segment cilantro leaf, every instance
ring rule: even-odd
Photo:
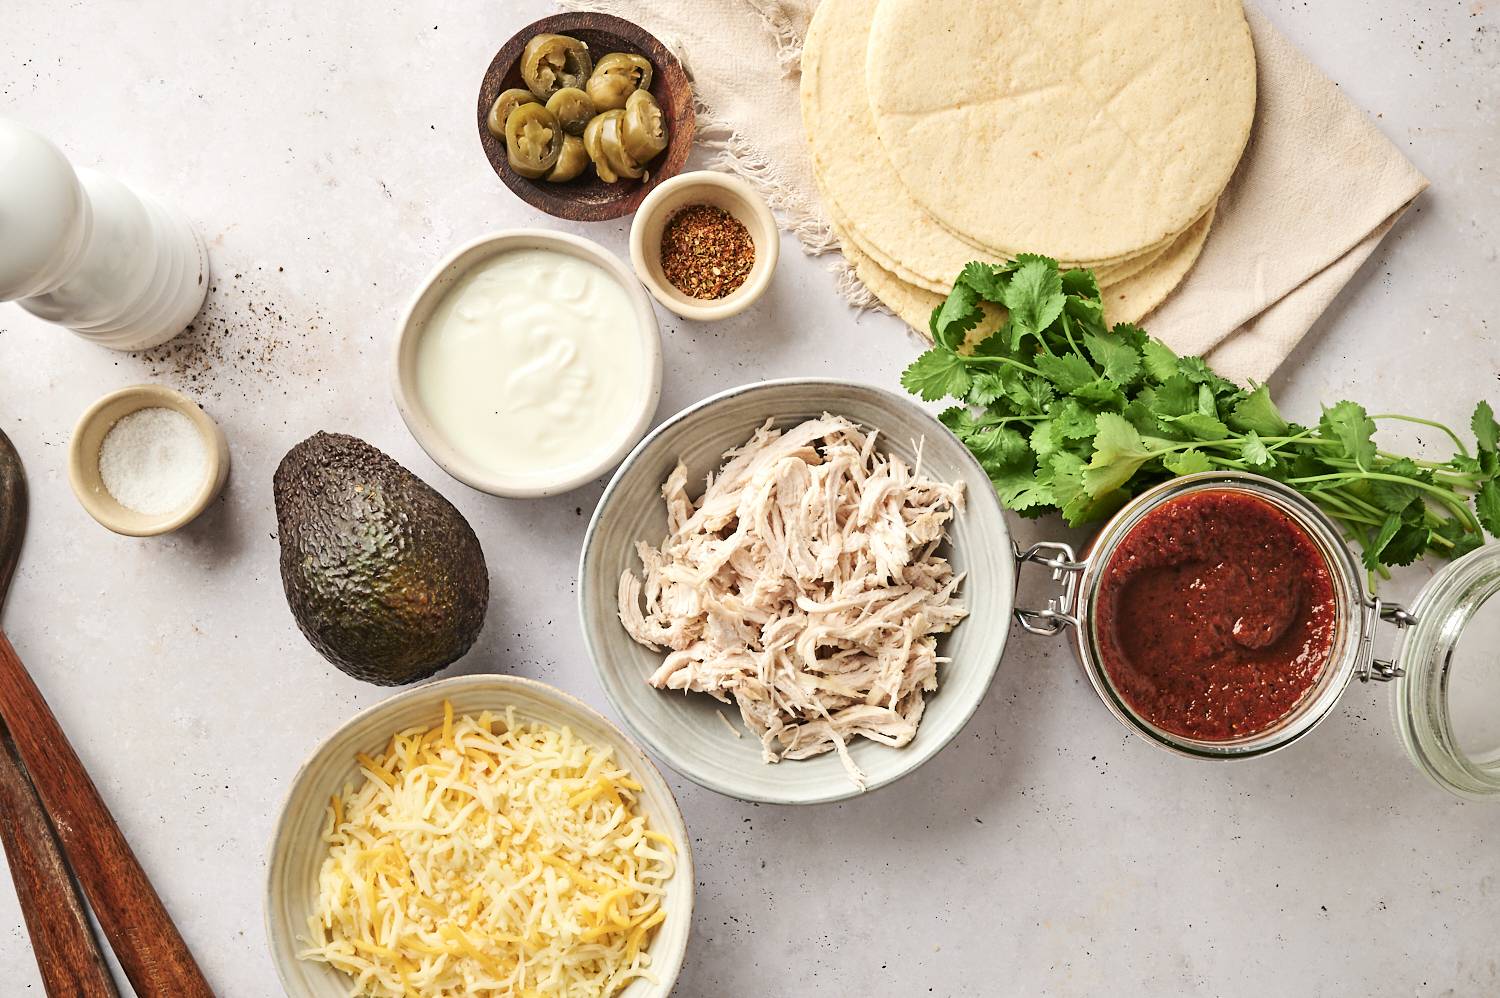
[[[1150,337],[1142,348],[1144,366],[1149,376],[1157,382],[1164,382],[1178,373],[1178,357],[1174,351],[1159,340]]]
[[[972,355],[978,357],[1011,357],[1013,352],[1010,347],[1008,330],[1002,327],[984,338],[972,347]]]
[[[1234,429],[1241,432],[1254,432],[1264,436],[1279,436],[1287,434],[1288,425],[1271,399],[1267,385],[1256,385],[1250,394],[1234,406],[1226,421]]]
[[[1492,479],[1482,485],[1475,496],[1474,503],[1480,523],[1493,536],[1500,537],[1500,480]]]
[[[1010,263],[994,264],[977,261],[972,261],[964,267],[955,283],[966,285],[982,299],[993,302],[1000,302],[1014,266]]]
[[[1104,335],[1108,332],[1104,317],[1102,304],[1097,301],[1081,298],[1068,298],[1065,304],[1063,315],[1074,323],[1078,331],[1085,334]]]
[[[1359,496],[1380,510],[1389,513],[1398,513],[1405,509],[1413,500],[1419,498],[1421,493],[1416,488],[1382,480],[1368,480],[1357,484],[1358,488],[1351,486],[1351,491],[1356,491]]]
[[[1134,426],[1118,414],[1104,413],[1097,417],[1098,432],[1095,438],[1092,458],[1084,474],[1085,489],[1091,496],[1098,497],[1121,487],[1146,462],[1156,456],[1156,451],[1151,450]]]
[[[1053,491],[1050,482],[1032,476],[1023,483],[1009,484],[999,490],[1003,501],[1008,508],[1023,514],[1036,509],[1053,505],[1054,501]]]
[[[1483,466],[1480,459],[1461,455],[1456,455],[1447,462],[1450,467],[1461,473],[1477,475],[1482,473]]]
[[[1154,399],[1146,397],[1138,396],[1126,404],[1120,413],[1144,435],[1160,436],[1171,439],[1174,435],[1170,429],[1159,421],[1154,410]]]
[[[1049,419],[1035,424],[1029,438],[1029,444],[1039,461],[1046,459],[1062,450],[1064,443],[1060,435],[1056,430],[1056,423]]]
[[[1176,416],[1161,416],[1162,420],[1187,431],[1193,438],[1209,442],[1227,439],[1231,435],[1228,427],[1215,417],[1195,411]]]
[[[1385,519],[1375,537],[1364,545],[1362,559],[1367,569],[1374,571],[1378,570],[1382,563],[1380,556],[1382,552],[1396,535],[1403,525],[1401,517],[1396,514],[1390,514]]]
[[[1053,386],[1044,379],[1018,371],[1010,371],[1004,378],[1005,396],[1016,408],[1020,414],[1031,414],[1041,412],[1055,396]]]
[[[1319,429],[1323,436],[1340,442],[1344,456],[1355,461],[1361,470],[1369,471],[1377,455],[1377,449],[1373,439],[1375,424],[1368,417],[1363,407],[1348,401],[1341,401],[1331,408],[1325,407],[1319,423]]]
[[[1130,496],[1128,492],[1122,489],[1117,489],[1092,497],[1087,491],[1079,493],[1062,508],[1063,516],[1068,525],[1075,527],[1102,519],[1112,514],[1127,502]]]
[[[1198,401],[1197,387],[1180,374],[1175,374],[1161,383],[1156,392],[1158,415],[1163,418],[1181,415],[1197,411]]]
[[[1130,346],[1139,353],[1143,351],[1150,339],[1145,330],[1132,323],[1116,323],[1109,332],[1113,337]]]
[[[1430,529],[1404,521],[1401,527],[1380,554],[1380,561],[1387,565],[1398,566],[1409,565],[1422,555],[1430,546]]]
[[[1061,283],[1064,294],[1096,301],[1101,300],[1101,293],[1092,270],[1076,269],[1071,269],[1061,274]]]
[[[1085,347],[1096,363],[1100,365],[1104,378],[1117,383],[1121,387],[1128,387],[1138,376],[1142,370],[1141,355],[1133,346],[1121,339],[1112,339],[1094,334],[1086,334],[1084,338]]]
[[[1096,409],[1116,411],[1123,410],[1126,404],[1126,397],[1120,387],[1114,382],[1106,378],[1100,378],[1074,389],[1071,394],[1077,400]]]
[[[1487,401],[1479,401],[1471,419],[1471,426],[1481,451],[1494,452],[1500,449],[1500,423],[1497,423],[1493,409]]]
[[[1482,533],[1473,530],[1463,520],[1450,516],[1433,532],[1448,541],[1451,546],[1448,551],[1449,558],[1457,558],[1482,546],[1484,542]]]
[[[1055,503],[1060,507],[1065,507],[1078,497],[1085,495],[1083,477],[1085,462],[1081,457],[1070,452],[1060,452],[1052,456],[1048,462]]]
[[[961,357],[949,350],[935,348],[919,356],[901,375],[901,384],[906,390],[928,401],[935,401],[950,396],[962,399],[967,393],[972,381]]]
[[[1179,358],[1178,371],[1196,384],[1207,384],[1216,393],[1238,393],[1237,387],[1212,371],[1201,357],[1188,356]]]
[[[995,372],[985,371],[972,376],[970,387],[965,396],[968,402],[977,406],[987,406],[1006,396],[1006,384],[1001,374]]]
[[[1036,334],[1050,326],[1062,312],[1065,300],[1061,279],[1056,262],[1043,257],[1024,255],[1016,257],[1017,266],[1001,296],[1001,302],[1009,311],[1014,336],[1018,334]]]
[[[1024,464],[1001,465],[987,470],[991,481],[1002,501],[1007,507],[1015,508],[1014,503],[1021,497],[1031,493],[1029,498],[1033,506],[1041,497],[1035,493],[1038,482],[1033,465],[1029,458]]]
[[[979,294],[967,284],[960,283],[955,285],[946,299],[932,314],[930,325],[934,341],[941,346],[955,351],[963,345],[968,332],[976,327],[983,318],[983,312],[979,304]]]
[[[1408,508],[1414,500],[1420,499],[1422,493],[1418,488],[1380,479],[1370,479],[1362,483],[1361,496],[1380,509],[1387,512],[1400,512]],[[1385,465],[1381,470],[1382,474],[1409,478],[1413,481],[1431,483],[1432,476],[1418,467],[1414,462],[1403,458]]]
[[[1075,400],[1065,400],[1048,407],[1051,418],[1061,439],[1068,440],[1086,440],[1094,437],[1098,429],[1095,415]]]
[[[1214,468],[1207,455],[1196,449],[1172,452],[1162,455],[1162,462],[1164,467],[1173,474],[1180,476],[1212,471]]]
[[[964,441],[993,479],[998,473],[1023,463],[1029,475],[1032,464],[1029,448],[1025,438],[1016,431],[1008,428],[979,429],[963,436]]]
[[[1274,463],[1274,458],[1263,442],[1256,431],[1250,430],[1243,439],[1241,446],[1241,459],[1251,466],[1259,468],[1266,467]]]
[[[937,417],[940,422],[961,439],[965,438],[967,434],[977,431],[979,424],[972,412],[967,406],[960,405],[946,408]]]
[[[1042,354],[1035,357],[1035,365],[1045,378],[1064,394],[1069,394],[1096,379],[1097,373],[1083,357],[1077,354],[1058,356]]]

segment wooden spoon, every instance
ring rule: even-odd
[[[139,998],[213,998],[214,994],[95,786],[11,644],[0,629],[0,720],[8,725],[13,744],[46,811],[57,839],[124,971]],[[4,433],[0,431],[0,598],[4,593],[18,557],[26,510],[24,476],[18,454]],[[57,995],[108,995],[113,992],[79,991],[76,986]],[[66,953],[49,953],[46,963],[72,960]],[[80,942],[75,931],[63,931],[74,944]],[[37,881],[51,887],[51,877]],[[70,967],[79,970],[83,960]]]
[[[89,922],[81,895],[65,862],[50,823],[22,765],[8,730],[0,721],[0,834],[45,989],[50,998],[118,998],[118,993]],[[0,463],[0,610],[4,603],[18,559],[27,513],[25,481],[18,462],[4,461]]]

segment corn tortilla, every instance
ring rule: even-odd
[[[937,223],[907,192],[878,139],[859,61],[851,67],[847,54],[865,51],[879,0],[821,0],[806,37],[802,56],[801,105],[812,162],[831,214],[836,215],[849,241],[855,242],[878,266],[909,284],[944,294],[961,268],[972,259],[996,260],[1009,258],[964,239]],[[1139,272],[1166,252],[1167,243],[1119,263],[1094,267],[1100,284],[1107,287]]]
[[[1204,215],[1224,189],[1244,149],[1253,116],[1256,86],[1253,45],[1239,0],[1136,0],[1127,6],[1109,0],[878,0],[866,54],[866,84],[877,135],[906,190],[940,225],[1000,256],[1033,251],[1068,261],[1115,263],[1172,241]]]

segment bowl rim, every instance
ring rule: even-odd
[[[70,487],[82,507],[97,522],[116,534],[132,537],[155,537],[176,531],[201,515],[218,495],[227,477],[229,458],[226,439],[221,428],[200,405],[178,390],[160,384],[142,383],[124,387],[106,394],[90,405],[76,421],[70,437],[67,455],[67,470]],[[98,454],[90,455],[84,451],[83,442],[86,432],[96,424],[107,407],[127,399],[141,403],[116,418],[116,422],[135,412],[154,407],[168,408],[186,415],[197,430],[206,450],[205,478],[191,500],[178,510],[152,517],[146,526],[133,526],[117,516],[113,508],[97,496],[85,480],[84,468],[98,465]]]
[[[670,968],[651,968],[660,981],[653,992],[665,997],[671,993],[684,965],[691,940],[696,900],[696,876],[691,837],[676,793],[650,755],[628,732],[582,700],[549,684],[526,677],[489,673],[482,673],[435,679],[418,684],[357,710],[324,737],[304,757],[281,796],[272,825],[267,849],[262,900],[262,918],[268,947],[279,983],[288,996],[296,994],[276,945],[292,927],[281,925],[273,915],[273,895],[276,889],[277,860],[284,843],[284,828],[292,798],[308,769],[330,749],[331,744],[348,730],[376,711],[391,710],[411,700],[436,697],[447,700],[450,690],[486,689],[499,694],[511,689],[525,689],[565,710],[580,713],[609,732],[645,763],[635,775],[644,783],[654,781],[672,806],[664,815],[672,828],[666,829],[679,847],[673,879],[684,878],[687,885],[685,910],[679,915],[687,930]]]
[[[595,241],[571,233],[522,227],[494,231],[466,241],[442,257],[422,278],[399,315],[392,359],[395,404],[408,430],[427,455],[452,478],[480,492],[505,498],[541,498],[562,494],[587,484],[609,471],[632,449],[649,427],[659,405],[662,379],[662,348],[660,327],[650,299],[634,275],[617,256]],[[421,326],[413,318],[429,296],[435,294],[449,271],[468,255],[486,249],[485,260],[512,249],[550,248],[597,264],[618,282],[634,307],[649,374],[633,424],[614,449],[579,472],[546,480],[533,475],[521,478],[486,471],[449,441],[429,419],[415,386],[415,358],[410,366],[402,363],[409,343],[414,344]],[[454,278],[453,283],[481,262],[479,258]]]
[[[918,402],[883,387],[851,379],[820,377],[789,377],[752,382],[720,391],[688,406],[662,422],[646,435],[622,462],[595,506],[582,544],[577,571],[577,600],[584,646],[607,699],[629,732],[681,776],[706,789],[743,801],[783,805],[804,805],[832,803],[867,795],[909,776],[947,747],[966,728],[991,689],[1010,636],[1011,614],[1007,609],[999,641],[1000,653],[989,663],[978,663],[984,671],[979,695],[963,707],[950,732],[940,735],[893,775],[870,780],[862,791],[849,783],[836,791],[803,796],[764,794],[737,786],[732,778],[724,779],[702,772],[685,755],[658,743],[639,725],[626,704],[617,698],[601,662],[603,650],[597,647],[590,626],[589,601],[593,593],[587,568],[594,555],[600,521],[622,482],[645,450],[670,428],[701,415],[704,411],[728,400],[774,388],[797,387],[814,391],[829,387],[859,389],[895,406],[906,407],[930,423],[933,432],[952,437],[952,432]],[[1011,543],[1010,527],[994,489],[966,489],[966,503],[971,509],[982,503],[1002,529],[1004,543]],[[970,474],[987,484],[988,476],[972,453],[954,437]],[[1018,573],[1012,573],[1012,588],[1018,580]]]
[[[621,218],[637,210],[643,199],[658,185],[679,174],[691,154],[697,135],[696,90],[691,72],[683,59],[655,34],[635,22],[616,15],[590,10],[565,10],[539,18],[519,29],[497,48],[479,81],[478,120],[479,139],[487,163],[511,193],[532,207],[554,217],[583,222],[606,221]],[[487,120],[489,106],[482,98],[492,75],[504,79],[520,59],[525,42],[538,33],[567,33],[581,29],[613,34],[633,49],[645,50],[653,64],[655,77],[662,81],[662,92],[672,94],[675,115],[668,147],[653,162],[656,166],[643,181],[621,184],[618,195],[608,200],[585,203],[567,195],[572,182],[544,186],[513,173],[503,155],[491,156]],[[680,84],[667,84],[668,78],[680,80]],[[503,139],[496,147],[503,153]],[[502,56],[511,55],[502,65]]]
[[[637,278],[663,307],[684,318],[702,321],[720,320],[739,314],[759,300],[770,285],[779,261],[780,233],[775,218],[761,194],[743,178],[717,170],[698,170],[680,174],[663,182],[650,192],[638,208],[630,229],[630,255]],[[676,191],[696,188],[715,188],[728,192],[740,202],[754,219],[758,230],[749,232],[756,251],[756,258],[744,284],[721,299],[696,301],[673,293],[653,276],[648,264],[644,229],[661,213],[664,200]]]

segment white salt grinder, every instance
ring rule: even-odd
[[[23,309],[109,348],[135,351],[162,344],[182,331],[200,310],[208,288],[209,264],[202,238],[180,212],[97,171],[73,168],[61,151],[44,137],[12,121],[0,117],[0,301],[16,300]]]

